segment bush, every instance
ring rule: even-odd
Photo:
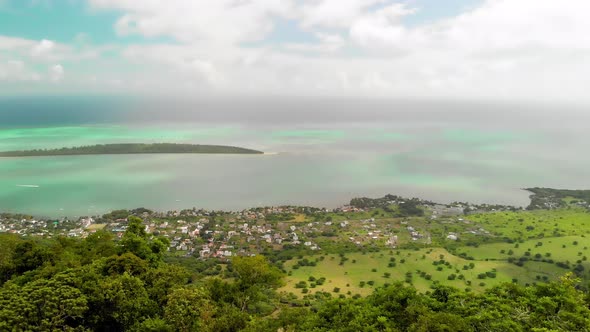
[[[298,282],[295,286],[295,288],[306,288],[307,286],[307,282],[303,281]]]

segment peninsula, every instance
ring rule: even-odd
[[[263,152],[255,150],[232,146],[212,145],[181,144],[171,143],[155,143],[151,144],[137,143],[124,143],[120,144],[109,144],[74,147],[67,147],[56,149],[41,149],[18,151],[10,151],[0,152],[0,157],[22,157],[45,156],[62,156],[85,155],[127,154],[158,154],[162,153],[171,154],[263,154]]]

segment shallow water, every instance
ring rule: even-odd
[[[475,117],[471,113],[430,110],[428,105],[416,110],[389,110],[383,105],[376,105],[368,111],[349,107],[343,111],[335,102],[322,104],[317,116],[303,104],[300,119],[295,110],[270,112],[266,102],[258,109],[248,103],[245,111],[233,112],[213,103],[212,112],[219,112],[204,119],[183,108],[174,111],[135,106],[119,102],[117,113],[110,109],[101,119],[95,114],[101,101],[85,100],[93,108],[84,108],[84,102],[73,100],[52,106],[51,112],[23,101],[0,104],[0,150],[62,147],[114,142],[181,142],[234,145],[279,153],[275,155],[140,155],[0,158],[0,211],[21,212],[50,216],[96,215],[117,208],[147,207],[162,210],[186,208],[235,209],[265,205],[292,204],[334,207],[343,204],[358,196],[381,196],[387,193],[415,196],[444,202],[463,201],[527,205],[528,193],[518,188],[537,186],[568,188],[590,188],[590,178],[586,176],[590,165],[590,158],[583,153],[588,135],[580,121],[585,115],[572,112],[572,119],[556,124],[553,113],[543,113],[530,122],[530,111],[499,108],[495,117],[487,113]],[[84,110],[73,121],[70,109],[77,105]],[[201,105],[197,114],[207,114]]]

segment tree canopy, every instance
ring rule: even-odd
[[[182,266],[164,262],[166,241],[145,232],[143,220],[130,216],[126,231],[117,242],[110,233],[98,232],[82,240],[62,238],[48,239],[25,239],[8,235],[0,235],[0,272],[0,331],[250,331],[420,331],[590,331],[590,295],[579,289],[580,281],[570,273],[554,282],[525,286],[509,283],[478,293],[438,285],[426,293],[420,293],[414,288],[397,281],[375,289],[373,293],[365,297],[343,295],[337,298],[328,293],[317,293],[296,305],[276,290],[283,284],[284,273],[261,255],[237,257],[223,263],[224,278],[195,276]]]

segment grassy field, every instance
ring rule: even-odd
[[[503,282],[512,282],[513,278],[517,277],[519,283],[523,284],[536,282],[544,276],[548,279],[553,279],[565,273],[563,269],[551,264],[539,262],[528,262],[522,267],[503,261],[468,260],[452,255],[443,248],[430,248],[432,249],[383,251],[375,253],[353,253],[344,255],[348,259],[340,266],[341,257],[337,255],[326,255],[322,261],[319,256],[306,257],[311,260],[319,259],[316,266],[305,266],[293,269],[298,260],[294,259],[284,264],[291,275],[287,277],[287,285],[280,290],[302,296],[302,288],[296,288],[297,282],[306,281],[309,293],[313,293],[318,291],[333,292],[335,288],[340,288],[339,294],[355,294],[366,295],[371,293],[373,288],[388,283],[406,280],[407,273],[411,273],[412,284],[420,291],[427,291],[436,282],[462,289],[469,288],[476,292]],[[310,287],[310,276],[316,279],[325,278],[323,285],[316,285],[314,289]],[[495,272],[493,279],[487,276],[483,279],[479,279],[477,275]],[[449,264],[433,264],[441,261],[441,255],[443,260]],[[455,280],[449,280],[449,276],[455,274]],[[389,265],[395,258],[395,266]],[[366,282],[364,286],[360,286],[362,281]],[[373,281],[373,285],[368,285],[369,281]],[[384,275],[389,272],[389,276]]]
[[[371,293],[373,288],[396,281],[410,282],[420,291],[427,291],[436,283],[479,292],[503,282],[517,282],[523,285],[554,280],[579,265],[584,268],[582,274],[588,277],[590,268],[587,258],[590,254],[590,214],[580,208],[571,207],[560,210],[547,210],[486,213],[432,220],[427,217],[403,218],[383,219],[377,217],[377,224],[382,229],[398,235],[400,245],[413,243],[426,248],[418,249],[383,249],[379,252],[358,253],[346,253],[344,258],[338,254],[306,256],[307,261],[315,261],[315,266],[301,266],[298,259],[287,261],[284,266],[288,273],[287,284],[282,290],[301,296],[319,291],[350,295],[358,294],[365,295]],[[362,237],[368,230],[353,225],[349,232],[341,232],[339,241],[345,241],[348,236]],[[406,229],[408,225],[428,236],[430,244],[424,240],[412,241]],[[459,235],[460,241],[456,243],[445,238],[449,231]],[[312,280],[326,278],[319,284]],[[453,255],[444,248],[452,248]]]
[[[107,224],[92,224],[86,229],[91,230],[100,230],[106,227]]]
[[[541,237],[547,237],[571,235],[581,235],[590,234],[590,214],[583,209],[573,207],[568,209],[556,210],[543,210],[511,212],[499,212],[474,215],[465,217],[471,221],[480,225],[497,237],[505,237],[515,239],[535,239]]]
[[[477,260],[506,260],[510,257],[518,258],[523,256],[540,259],[552,259],[555,261],[566,261],[575,262],[582,259],[586,256],[590,255],[590,251],[589,247],[590,243],[589,238],[581,236],[567,236],[559,237],[545,238],[525,241],[521,243],[501,243],[485,244],[478,247],[460,247],[457,252],[465,253]]]

